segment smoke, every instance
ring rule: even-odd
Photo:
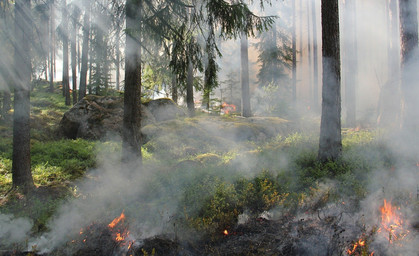
[[[0,214],[0,246],[8,246],[24,242],[29,236],[33,223],[29,220],[25,218],[14,218],[13,216],[9,215]]]

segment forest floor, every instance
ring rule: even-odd
[[[31,152],[33,177],[37,188],[29,196],[16,191],[8,192],[11,187],[12,122],[10,117],[4,117],[0,124],[0,255],[373,255],[417,255],[419,224],[418,160],[413,157],[399,154],[388,141],[384,131],[376,129],[343,129],[343,158],[337,162],[321,163],[317,161],[318,122],[302,118],[291,121],[275,118],[268,119],[277,125],[275,136],[262,136],[260,123],[248,122],[234,115],[216,116],[200,113],[194,118],[183,118],[143,127],[147,137],[143,149],[143,169],[119,163],[121,144],[118,138],[100,141],[74,140],[62,139],[57,131],[60,120],[69,107],[65,105],[59,87],[53,94],[46,91],[47,86],[37,85],[32,94]]]

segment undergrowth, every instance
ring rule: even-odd
[[[144,130],[146,143],[143,148],[144,166],[152,171],[142,178],[142,191],[147,191],[127,206],[126,213],[134,212],[154,217],[156,222],[160,221],[155,209],[163,206],[173,211],[170,220],[183,227],[190,228],[205,234],[211,239],[217,239],[223,236],[223,231],[234,226],[242,215],[258,216],[267,211],[292,212],[301,207],[315,194],[321,191],[322,184],[331,184],[323,203],[349,197],[360,202],[369,192],[367,183],[373,171],[378,169],[389,170],[397,163],[395,157],[374,131],[364,130],[358,131],[346,129],[343,133],[343,156],[340,161],[322,163],[317,160],[318,136],[299,133],[281,134],[273,138],[264,138],[257,142],[233,143],[224,139],[237,135],[217,133],[217,123],[204,129],[197,124],[206,116],[184,120],[174,120],[165,123],[164,133],[161,127],[150,127]],[[7,202],[2,201],[0,212],[30,217],[34,220],[33,232],[41,232],[46,229],[48,221],[60,205],[73,197],[72,184],[79,179],[91,168],[100,168],[103,163],[119,161],[121,148],[120,143],[110,141],[106,142],[87,141],[82,139],[72,140],[57,139],[55,131],[60,116],[68,109],[60,93],[52,94],[45,92],[46,87],[33,93],[33,122],[40,124],[33,126],[33,135],[31,145],[32,171],[35,184],[41,188],[57,189],[56,196],[38,194],[30,198],[24,198],[18,193],[10,195]],[[0,140],[0,194],[4,195],[11,187],[11,168],[12,142],[10,136],[3,136]],[[6,123],[0,123],[0,133],[10,134]],[[248,131],[253,136],[256,127],[246,127],[240,123],[240,129]],[[230,122],[234,122],[234,118],[223,118]]]

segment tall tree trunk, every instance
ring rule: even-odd
[[[188,111],[189,116],[191,117],[195,116],[194,96],[193,90],[194,74],[193,64],[191,58],[189,58],[188,65],[187,82],[186,99]]]
[[[388,79],[386,83],[384,83],[380,91],[378,108],[379,110],[379,114],[377,122],[380,127],[386,127],[395,129],[400,128],[401,102],[400,87],[400,44],[399,40],[400,36],[399,29],[399,24],[397,8],[397,0],[388,0],[388,27],[389,35],[388,58]]]
[[[248,52],[248,41],[247,34],[243,32],[242,32],[240,41],[241,45],[241,85],[242,97],[241,104],[242,116],[245,117],[251,117],[252,113],[251,112],[250,95],[249,80],[249,73]]]
[[[115,45],[116,51],[115,61],[116,75],[116,90],[119,91],[120,89],[120,64],[121,60],[120,53],[120,29],[121,31],[120,26],[119,19],[118,21],[116,31],[116,47]]]
[[[50,73],[49,78],[49,91],[52,92],[54,91],[54,66],[55,46],[55,11],[54,0],[50,0],[49,6],[50,10],[50,37],[49,52],[50,50],[49,58],[50,56],[49,65],[49,69]]]
[[[172,74],[171,93],[172,91],[172,99],[177,105],[178,99],[177,83],[176,74]]]
[[[342,150],[341,129],[341,87],[340,82],[341,78],[340,73],[340,50],[339,27],[339,17],[338,0],[321,0],[322,30],[322,45],[323,69],[322,111],[320,131],[319,150],[318,157],[320,161],[324,162],[329,160],[333,161],[338,159],[341,155]]]
[[[318,98],[318,82],[319,78],[318,63],[318,59],[317,30],[316,6],[316,5],[315,1],[311,1],[312,3],[312,18],[313,46],[313,81],[314,79],[313,86],[313,105],[314,111],[318,111],[319,107]]]
[[[88,1],[87,0],[85,15],[84,14],[83,27],[83,37],[82,52],[82,56],[81,65],[82,63],[80,74],[80,81],[79,96],[79,100],[83,99],[86,95],[87,78],[88,64],[89,43],[90,23],[90,5]]]
[[[141,20],[142,0],[126,0],[126,31],[125,64],[125,81],[124,104],[123,127],[122,160],[124,162],[132,161],[139,164],[142,164],[142,156],[141,151],[142,141],[140,132],[141,118],[141,47],[139,43],[141,39]]]
[[[293,103],[296,103],[296,88],[297,84],[296,73],[297,54],[296,53],[296,9],[295,0],[293,0],[292,3],[292,8],[293,12],[292,19],[292,89],[291,87],[292,93],[292,99]]]
[[[72,78],[73,99],[73,104],[74,106],[77,102],[77,48],[76,50],[77,44],[77,27],[79,12],[79,10],[77,6],[73,5],[72,22],[73,28],[72,26],[71,39],[71,58]]]
[[[307,33],[307,38],[308,58],[308,79],[309,91],[309,95],[312,100],[313,96],[313,85],[312,66],[312,60],[311,43],[310,24],[310,2],[312,1],[308,1],[306,6],[307,8],[307,28],[308,26]],[[311,101],[310,106],[311,107],[312,107],[313,103]]]
[[[35,186],[34,185],[31,170],[30,139],[30,110],[31,66],[30,48],[31,36],[31,26],[32,22],[31,17],[31,0],[15,0],[15,60],[14,67],[15,71],[14,92],[13,139],[12,170],[12,179],[13,187],[21,187],[26,193]]]
[[[71,103],[70,97],[69,78],[69,55],[68,50],[69,52],[68,41],[68,16],[66,0],[64,0],[63,3],[62,13],[62,17],[63,21],[62,20],[63,40],[63,72],[62,70],[63,76],[62,80],[63,86],[63,94],[65,97],[65,105],[70,105]]]
[[[417,6],[417,0],[399,0],[400,22],[401,44],[401,65],[402,63],[401,72],[401,86],[404,103],[403,123],[402,124],[403,130],[412,135],[416,135],[419,125],[419,113],[417,100],[419,96],[419,86],[417,85],[418,77],[417,73],[418,45],[418,29]]]
[[[102,67],[105,65],[104,61],[106,61],[102,58],[106,55],[103,52],[105,51],[103,46],[104,44],[104,33],[103,28],[99,27],[101,26],[96,26],[96,38],[95,36],[96,44],[100,45],[94,49],[96,52],[96,59],[95,74],[96,78],[95,85],[95,94],[100,96],[101,90],[100,86],[104,83],[104,72]]]
[[[346,125],[349,127],[356,127],[356,89],[358,72],[357,65],[357,48],[356,25],[356,5],[355,0],[349,0],[345,1],[344,14],[344,19],[346,27],[345,30],[345,39],[346,44],[345,51],[345,76],[345,92],[346,118]]]

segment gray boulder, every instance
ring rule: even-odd
[[[121,135],[122,131],[123,109],[123,98],[112,96],[99,96],[89,95],[81,100],[68,111],[64,115],[60,123],[60,132],[63,137],[73,139],[80,138],[92,140],[97,140],[104,139],[108,136]],[[169,120],[175,118],[180,114],[172,109],[182,110],[173,102],[168,104],[164,99],[165,104],[152,103],[159,100],[153,100],[142,106],[141,111],[142,118],[141,123],[142,127],[148,124],[153,123],[159,120]],[[152,107],[154,114],[148,109],[147,105]]]

